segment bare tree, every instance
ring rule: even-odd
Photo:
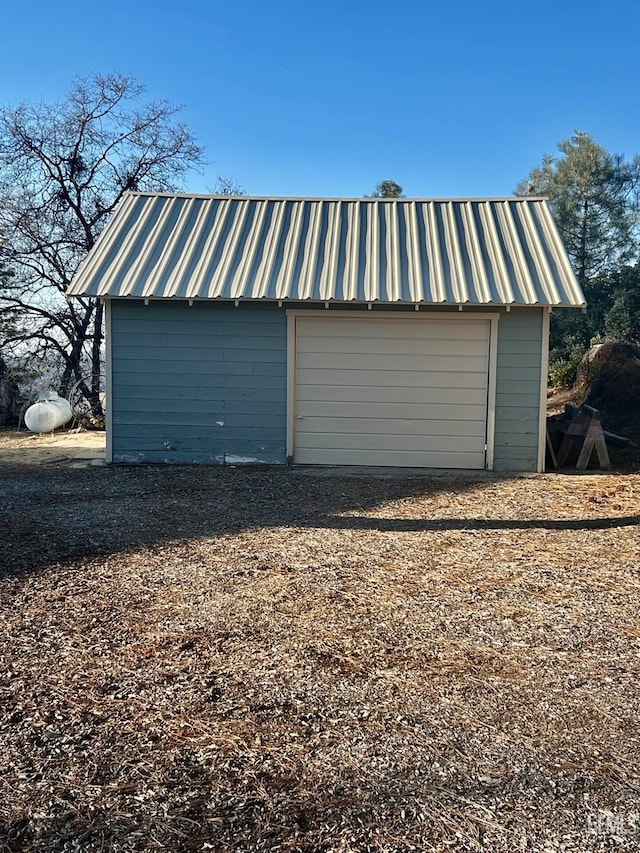
[[[19,389],[14,374],[0,355],[0,426],[14,423],[17,419],[18,411]],[[0,343],[2,338],[12,334],[15,329],[15,310],[3,304],[2,297],[12,276],[11,271],[4,268],[0,264]]]
[[[219,175],[213,188],[212,193],[216,195],[233,196],[246,196],[246,190],[232,178]]]
[[[173,191],[188,172],[202,163],[202,152],[189,129],[175,118],[179,108],[165,101],[143,102],[144,88],[132,78],[114,73],[75,80],[66,99],[60,103],[22,104],[15,108],[0,108],[0,262],[13,269],[13,276],[3,282],[2,301],[5,307],[17,309],[20,323],[8,334],[3,334],[5,351],[16,347],[39,362],[53,357],[60,365],[59,391],[65,393],[77,383],[97,414],[101,413],[99,390],[103,313],[99,299],[64,299],[75,272],[126,191]]]

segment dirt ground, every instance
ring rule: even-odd
[[[70,431],[63,429],[53,433],[33,434],[26,430],[0,430],[0,463],[28,464],[43,463],[47,464],[50,460],[60,460],[59,464],[68,463],[81,459],[89,461],[95,459],[103,459],[105,450],[105,433],[98,431]]]
[[[638,680],[640,673],[640,474],[522,477],[429,475],[345,476],[336,472],[189,467],[105,467],[8,463],[0,463],[0,850],[7,851],[388,851],[637,851],[640,847],[640,754]]]

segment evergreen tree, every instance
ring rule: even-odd
[[[561,157],[545,156],[541,165],[531,171],[527,180],[520,183],[516,190],[517,195],[540,195],[548,198],[552,213],[570,257],[579,282],[583,287],[596,276],[616,268],[638,257],[638,219],[640,195],[640,157],[628,163],[621,155],[610,154],[586,133],[578,133],[558,145]]]
[[[403,188],[393,180],[386,180],[377,184],[372,195],[367,197],[376,198],[400,198],[404,197]]]
[[[640,247],[638,231],[640,204],[640,157],[628,162],[622,156],[609,153],[586,133],[578,133],[558,145],[560,156],[545,156],[542,161],[516,189],[517,195],[539,195],[548,197],[551,211],[587,301],[587,312],[555,311],[551,317],[550,352],[551,373],[561,382],[571,384],[581,356],[593,341],[613,336],[626,340],[633,340],[633,326],[640,321],[632,285],[634,264],[638,260]]]

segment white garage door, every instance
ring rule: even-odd
[[[296,317],[295,396],[293,416],[295,462],[305,464],[369,465],[483,469],[486,458],[490,320],[479,319],[459,321],[450,319],[350,317],[300,317]]]

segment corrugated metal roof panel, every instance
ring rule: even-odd
[[[270,300],[448,304],[490,304],[582,306],[585,301],[544,199],[523,198],[466,200],[286,199],[128,193],[73,281],[68,294],[116,298],[153,298]]]

